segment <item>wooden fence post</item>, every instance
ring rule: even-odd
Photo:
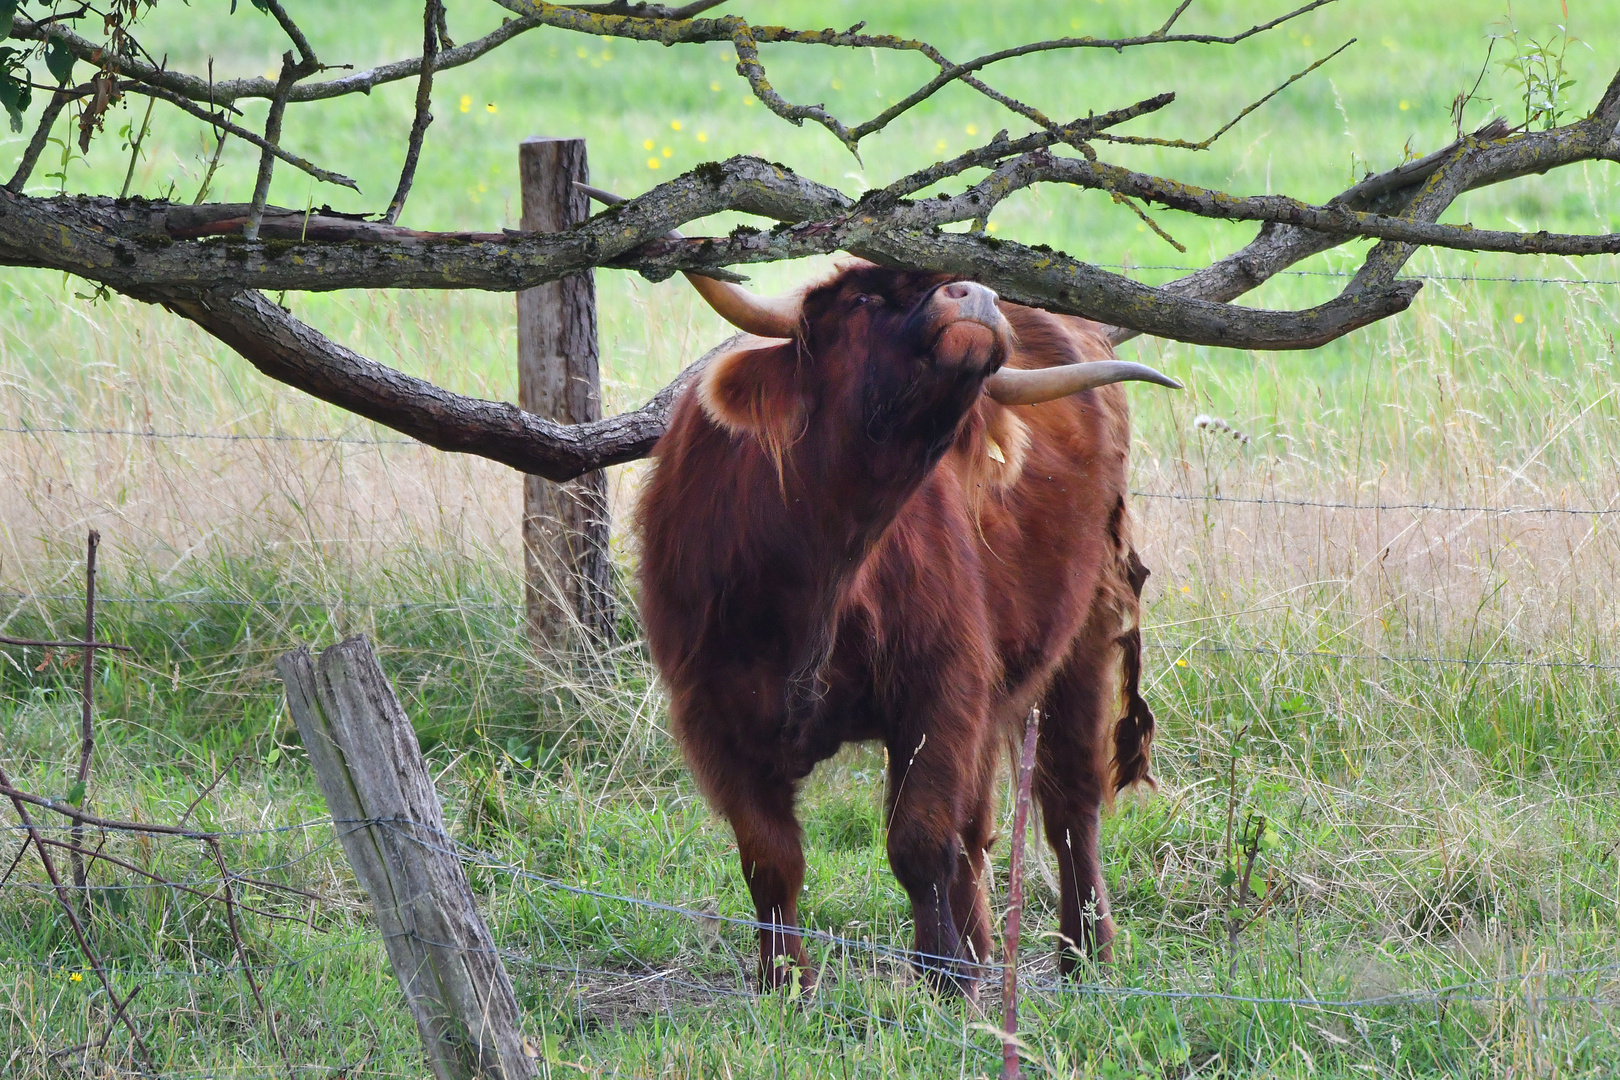
[[[562,485],[534,476],[524,476],[523,538],[525,554],[525,597],[530,639],[538,651],[568,646],[580,629],[600,640],[609,636],[615,618],[608,544],[610,524],[605,473],[597,470]],[[594,276],[588,271],[517,293],[519,404],[525,411],[569,424],[601,419],[601,404]],[[522,141],[519,154],[523,231],[555,232],[573,226],[589,217],[589,197],[573,183],[589,181],[585,139],[536,137]]]
[[[357,636],[324,650],[317,665],[306,647],[279,656],[275,664],[285,684],[288,704],[326,800],[347,858],[369,897],[394,970],[416,1022],[434,1075],[442,1080],[488,1076],[503,1080],[526,1080],[537,1073],[522,1031],[514,992],[492,938],[475,905],[462,865],[446,838],[442,811],[413,729],[364,636]]]

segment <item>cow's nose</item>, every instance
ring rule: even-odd
[[[997,294],[986,286],[972,281],[957,281],[940,286],[932,296],[932,306],[937,318],[947,322],[961,320],[980,322],[993,328],[1002,320],[997,307]]]

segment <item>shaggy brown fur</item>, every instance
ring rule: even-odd
[[[640,507],[642,612],[654,657],[670,692],[675,733],[703,791],[733,827],[759,921],[762,984],[812,975],[795,925],[805,870],[794,790],[815,765],[850,740],[879,740],[889,749],[889,861],[914,906],[916,954],[937,984],[972,991],[975,962],[991,958],[991,924],[982,881],[1000,748],[1036,704],[1043,708],[1036,788],[1062,884],[1060,932],[1073,947],[1106,957],[1113,930],[1098,852],[1099,811],[1122,786],[1147,781],[1153,716],[1140,696],[1139,590],[1147,573],[1131,546],[1126,506],[1129,433],[1124,389],[1114,386],[1010,410],[981,395],[982,380],[1003,364],[1030,368],[1108,357],[1112,351],[1094,324],[1003,303],[997,327],[952,324],[951,305],[939,299],[940,278],[856,265],[806,295],[802,336],[793,342],[744,339],[675,405]]]

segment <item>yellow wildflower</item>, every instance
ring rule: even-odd
[[[647,167],[652,170],[656,170],[660,168],[661,164],[657,158],[653,157],[649,157],[647,160]]]
[[[661,150],[663,157],[668,158],[672,157],[673,153],[673,149],[667,146]]]
[[[1185,658],[1181,658],[1176,661],[1176,667],[1187,667],[1188,663]]]
[[[652,150],[655,145],[655,141],[649,138],[644,140],[643,145],[644,150]]]
[[[1513,320],[1515,324],[1522,324],[1524,321],[1524,315],[1517,313],[1513,316]]]
[[[469,95],[462,95],[460,99],[459,105],[461,113],[469,113],[473,98]]]
[[[497,112],[497,105],[492,102],[486,104],[486,109],[488,113],[493,114]]]
[[[706,143],[707,139],[707,135],[706,132],[700,130],[695,137],[699,143]]]
[[[713,80],[710,84],[711,91],[718,92],[722,89],[721,83],[717,80]]]
[[[72,972],[69,977],[70,981],[76,983],[82,982],[83,975],[79,972]]]
[[[965,133],[969,136],[976,136],[979,130],[976,124],[968,124],[965,129]]]
[[[677,132],[683,130],[683,124],[679,119],[671,120],[671,129]]]

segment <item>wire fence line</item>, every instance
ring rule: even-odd
[[[235,836],[268,835],[328,825],[335,832],[377,827],[412,844],[455,857],[466,868],[495,873],[553,892],[680,918],[710,930],[723,924],[743,931],[789,931],[845,953],[861,953],[898,965],[965,965],[960,958],[929,955],[868,938],[851,938],[811,926],[785,927],[746,917],[578,885],[533,871],[463,842],[428,824],[393,817],[356,819],[314,819],[289,826],[233,830]],[[1353,997],[1243,994],[1214,990],[1125,985],[1074,980],[1029,979],[1023,986],[1053,996],[1163,999],[1350,1012],[1450,1003],[1500,1003],[1502,996],[1478,991],[1511,984],[1610,976],[1620,978],[1620,961],[1564,967],[1548,967],[1461,979],[1435,986]],[[247,971],[263,972],[304,966],[333,954],[379,944],[383,939],[366,937],[331,943],[291,958],[251,963],[211,963],[203,956],[202,971],[177,967],[137,969],[106,964],[108,972],[124,979],[211,978]],[[639,973],[546,962],[517,950],[497,947],[494,951],[506,962],[560,973],[646,981],[662,980],[690,989],[732,997],[750,997],[746,973],[739,971],[739,984],[693,982],[691,973],[677,967]],[[1536,1000],[1590,1005],[1602,1009],[1620,1009],[1619,984],[1611,994],[1571,994],[1533,993]],[[966,964],[976,976],[993,981],[1007,965],[993,961]],[[45,960],[12,961],[49,974],[77,969]],[[426,945],[469,951],[465,947],[427,939],[406,930]],[[2,887],[37,889],[38,883],[13,881]]]
[[[1396,503],[1343,501],[1267,496],[1243,496],[1212,493],[1133,489],[1130,494],[1136,498],[1177,501],[1381,512],[1410,511],[1515,515],[1545,514],[1579,516],[1620,516],[1620,506],[1582,507],[1531,505],[1453,504],[1429,502],[1400,502]],[[270,433],[221,434],[110,428],[65,427],[0,427],[0,433],[131,437],[155,440],[214,440],[232,442],[268,442],[352,445],[361,446],[409,446],[433,449],[426,444],[409,438],[371,438],[348,436],[304,436]]]
[[[1360,662],[1390,665],[1435,665],[1464,667],[1602,672],[1620,671],[1620,663],[1601,660],[1512,657],[1476,657],[1295,648],[1272,644],[1248,645],[1218,642],[1206,637],[1156,637],[1153,625],[1144,626],[1144,647],[1162,651],[1271,656],[1327,662]],[[506,612],[514,621],[522,619],[524,612],[521,602],[460,600],[439,602],[405,601],[339,597],[273,598],[250,600],[179,595],[172,597],[98,597],[98,603],[136,605],[176,605],[285,608],[356,608],[372,610],[432,610],[448,612],[469,609]],[[82,598],[67,594],[40,594],[0,592],[0,598],[18,603],[78,601]]]

